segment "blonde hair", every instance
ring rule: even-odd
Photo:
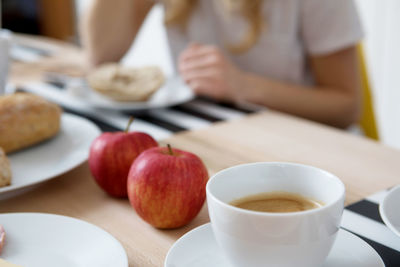
[[[237,54],[246,52],[248,50],[256,43],[261,33],[263,25],[261,10],[263,0],[222,0],[224,1],[227,12],[237,11],[249,22],[249,28],[247,32],[240,42],[236,44],[226,44],[227,49],[233,53]],[[166,26],[175,25],[185,27],[188,20],[198,1],[199,0],[164,0],[166,12],[165,19]]]

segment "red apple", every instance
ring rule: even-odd
[[[165,147],[156,147],[143,152],[133,163],[128,176],[128,196],[131,204],[141,218],[155,227],[163,229],[177,228],[187,224],[198,214],[205,200],[206,194],[205,189],[208,178],[208,173],[206,168],[200,159],[194,154],[177,149],[173,149]]]
[[[153,147],[158,146],[157,142],[148,134],[140,132],[128,132],[129,127],[132,120],[130,120],[126,131],[113,133],[109,132],[105,132],[95,139],[91,145],[89,157],[89,166],[92,174],[99,186],[110,195],[116,197],[127,197],[127,179],[130,167],[135,159],[145,150]]]

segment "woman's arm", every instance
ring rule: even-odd
[[[312,57],[310,61],[315,81],[315,88],[310,88],[271,80],[250,74],[246,74],[248,87],[243,93],[242,98],[255,103],[262,104],[274,109],[338,127],[344,128],[358,121],[360,115],[361,105],[360,101],[361,97],[360,81],[358,68],[356,47],[352,47],[327,56],[316,57]]]
[[[81,26],[81,34],[84,48],[88,57],[89,61],[92,65],[97,65],[106,62],[114,62],[120,60],[130,47],[146,16],[155,2],[148,0],[92,0],[91,5],[84,17]]]
[[[181,54],[179,65],[179,69],[186,82],[199,94],[237,102],[246,101],[263,105],[273,109],[309,119],[342,128],[346,127],[359,120],[361,104],[360,83],[358,65],[358,59],[355,47],[351,47],[326,56],[315,56],[310,58],[311,67],[314,75],[315,87],[307,87],[269,79],[255,74],[243,72],[226,59],[216,47],[193,45]]]

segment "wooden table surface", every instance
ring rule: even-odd
[[[206,129],[181,133],[160,142],[164,144],[169,143],[175,147],[195,153],[204,161],[211,175],[222,169],[242,163],[265,161],[282,161],[304,163],[325,169],[337,175],[346,185],[346,203],[352,203],[375,192],[400,183],[400,151],[387,147],[376,142],[325,126],[272,111],[267,111],[229,122],[217,123]],[[40,212],[60,214],[75,217],[97,225],[109,232],[121,242],[127,252],[130,266],[146,267],[163,265],[166,254],[173,243],[186,232],[209,221],[205,204],[199,215],[187,226],[174,230],[157,230],[140,219],[130,205],[127,199],[117,199],[109,197],[96,185],[89,171],[88,164],[84,163],[77,168],[61,176],[37,186],[25,193],[0,202],[0,212]]]

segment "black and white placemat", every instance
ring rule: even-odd
[[[214,122],[238,119],[250,113],[252,113],[260,109],[259,107],[240,107],[225,103],[219,102],[205,98],[198,98],[186,103],[167,108],[157,109],[131,113],[127,112],[99,109],[91,106],[79,101],[69,95],[62,85],[57,85],[46,83],[33,83],[27,84],[17,90],[30,92],[41,96],[60,105],[64,111],[85,117],[97,124],[103,131],[119,131],[124,130],[131,115],[135,117],[132,128],[136,131],[142,131],[151,135],[157,140],[166,138],[178,132],[189,130],[194,130],[208,127]]]
[[[390,190],[384,190],[370,196],[362,200],[352,204],[346,207],[343,214],[341,226],[342,228],[355,234],[364,240],[375,249],[382,258],[386,267],[400,267],[400,238],[389,229],[383,222],[379,212],[379,204]]]

